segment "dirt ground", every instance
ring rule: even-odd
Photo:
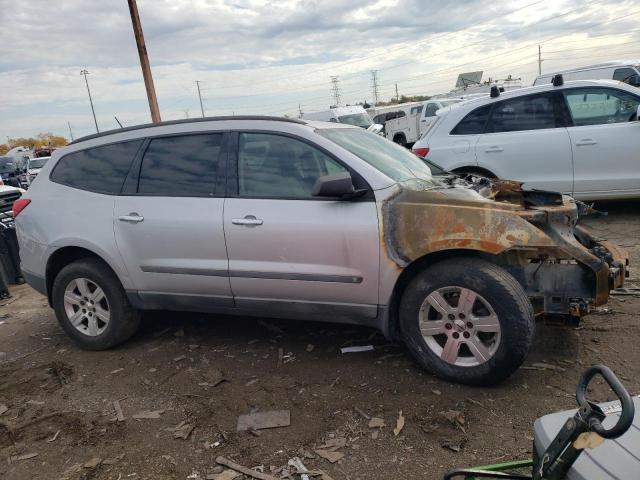
[[[420,370],[401,345],[391,344],[373,330],[332,324],[208,316],[166,312],[146,314],[142,330],[123,347],[101,353],[78,350],[60,329],[44,298],[25,285],[12,288],[13,297],[0,305],[0,479],[204,479],[217,471],[215,457],[223,456],[247,467],[260,467],[279,478],[291,457],[300,457],[309,470],[323,470],[329,479],[407,478],[437,479],[451,467],[492,463],[531,456],[532,422],[542,414],[574,407],[574,384],[585,366],[602,362],[618,373],[632,393],[640,392],[640,329],[638,323],[639,296],[614,296],[608,305],[588,316],[579,327],[538,322],[535,345],[524,367],[500,387],[472,388],[443,382]],[[640,265],[640,202],[600,205],[610,216],[586,219],[596,233],[628,248],[634,265]],[[237,416],[255,411],[290,410],[291,426],[253,432],[236,432]],[[334,464],[312,452],[327,443],[344,456]],[[375,344],[372,352],[340,354],[340,346]],[[386,426],[380,429],[369,427],[367,416],[382,418]],[[629,286],[640,286],[640,271],[632,268]],[[600,401],[612,398],[604,389],[597,387],[592,395]],[[397,436],[393,432],[401,410],[406,423]],[[118,401],[124,418],[118,421],[113,401]],[[133,418],[143,412],[159,418]],[[552,367],[534,368],[539,361]],[[189,438],[174,438],[181,431]]]

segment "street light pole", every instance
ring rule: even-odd
[[[201,110],[202,116],[204,119],[205,115],[201,94],[200,87],[200,81],[196,81],[199,99]]]
[[[89,98],[92,112],[96,129],[96,130],[99,134],[99,130],[96,117],[91,95],[88,83],[87,76],[90,73],[85,69],[84,69],[80,71],[80,74],[84,76],[85,81]]]

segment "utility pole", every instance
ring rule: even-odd
[[[398,85],[396,82],[395,84],[396,100],[399,104],[399,96],[398,89]]]
[[[196,80],[197,87],[199,100],[201,109],[202,116],[204,119],[205,115],[203,105],[200,88],[200,81]]]
[[[371,70],[371,74],[372,82],[371,86],[372,88],[372,93],[374,100],[374,105],[378,105],[377,104],[379,100],[379,94],[377,74],[377,70]]]
[[[74,141],[74,137],[72,131],[71,126],[69,121],[67,121],[68,126],[70,135],[71,141]]]
[[[339,80],[338,76],[331,76],[332,89],[332,93],[334,100],[334,102],[336,106],[340,106],[341,101],[341,97],[339,84]]]
[[[96,130],[99,134],[99,130],[96,117],[94,108],[90,91],[88,83],[87,76],[90,73],[85,69],[84,69],[80,71],[80,74],[84,76],[90,102],[91,108],[93,115]]]
[[[541,75],[542,71],[542,60],[543,62],[541,55],[541,45],[538,45],[538,65],[539,75]]]
[[[151,114],[152,123],[159,123],[161,120],[153,79],[147,52],[139,15],[137,7],[136,0],[128,0],[128,4],[129,8],[136,42],[140,60],[146,90]]]
[[[298,107],[298,112],[299,114],[298,118],[302,118],[303,113],[301,109],[301,104],[299,104]]]

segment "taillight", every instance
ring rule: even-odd
[[[423,158],[427,156],[429,152],[429,148],[417,148],[412,150],[415,154]]]
[[[13,203],[13,207],[12,207],[14,218],[17,217],[20,212],[31,203],[31,199],[18,199]]]

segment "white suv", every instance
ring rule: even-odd
[[[640,197],[640,123],[637,118],[640,99],[638,89],[617,81],[582,81],[562,82],[562,77],[556,77],[555,87],[552,83],[505,92],[496,96],[479,98],[438,111],[438,120],[413,147],[414,152],[451,171],[481,174],[485,176],[512,179],[524,182],[525,187],[565,192],[581,199],[595,200],[600,199]]]

